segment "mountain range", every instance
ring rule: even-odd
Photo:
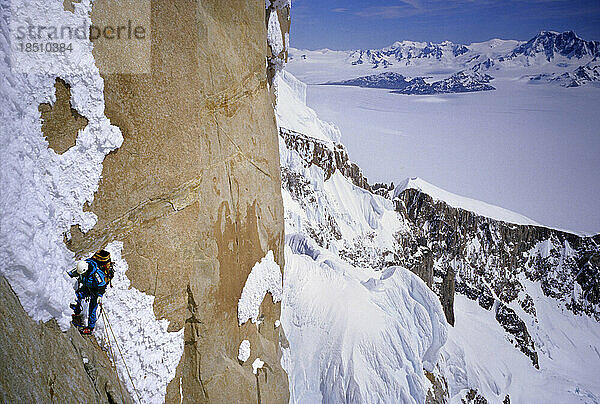
[[[600,53],[600,42],[582,39],[572,31],[560,33],[552,31],[542,31],[528,41],[493,39],[485,42],[466,44],[457,44],[447,41],[439,43],[407,41],[400,41],[381,49],[367,49],[343,51],[334,51],[326,49],[314,51],[290,49],[290,66],[305,64],[311,67],[334,64],[347,66],[347,75],[355,75],[344,80],[327,80],[328,84],[355,85],[380,88],[389,77],[382,75],[374,79],[372,73],[368,74],[369,70],[380,72],[393,71],[408,78],[406,82],[417,79],[415,83],[405,84],[402,79],[393,83],[387,88],[408,94],[426,94],[490,90],[486,83],[478,80],[476,73],[482,73],[495,77],[499,75],[511,75],[537,83],[542,82],[561,85],[565,87],[575,87],[599,81],[598,60]],[[460,72],[464,76],[473,77],[477,83],[447,88],[440,91],[439,87],[443,88],[441,81],[451,82],[457,79],[454,75]],[[404,89],[421,80],[432,86],[426,86],[421,82],[412,92]],[[354,83],[350,83],[354,79],[358,80]]]
[[[547,63],[560,58],[573,59],[593,58],[600,55],[600,41],[587,41],[579,37],[572,31],[560,33],[551,31],[542,31],[527,42],[495,39],[480,43],[473,43],[469,45],[457,44],[447,41],[439,43],[406,41],[396,42],[392,45],[383,49],[360,50],[349,51],[348,62],[354,65],[369,64],[375,68],[392,66],[396,64],[403,65],[415,64],[420,60],[455,61],[460,64],[473,65],[495,59],[500,62],[504,62],[521,58],[519,62],[532,63],[541,56]]]

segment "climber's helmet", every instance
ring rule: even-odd
[[[77,273],[81,275],[85,273],[88,269],[88,263],[84,260],[82,260],[78,262],[76,268]]]

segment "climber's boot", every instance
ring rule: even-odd
[[[83,327],[83,323],[82,316],[79,314],[72,314],[72,324],[77,327]]]

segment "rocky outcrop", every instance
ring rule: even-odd
[[[124,242],[123,257],[129,265],[127,273],[133,287],[154,296],[154,315],[170,321],[169,331],[184,329],[185,349],[174,378],[167,389],[166,402],[256,402],[260,392],[260,400],[271,403],[288,402],[287,377],[280,365],[279,328],[274,328],[281,306],[266,299],[260,308],[264,319],[260,328],[251,323],[238,326],[237,304],[246,280],[254,264],[272,250],[277,263],[283,268],[283,213],[277,135],[265,64],[267,55],[265,3],[239,0],[223,1],[198,1],[152,2],[152,68],[150,74],[138,75],[112,74],[104,77],[105,115],[122,130],[124,144],[105,159],[99,188],[89,209],[99,217],[96,226],[85,234],[73,227],[68,247],[80,256],[116,240]],[[236,359],[241,340],[250,340],[253,356],[264,360],[267,376],[257,379],[252,371],[251,360],[241,365]]]
[[[449,398],[449,390],[447,382],[444,378],[431,372],[425,370],[425,375],[431,384],[431,388],[427,392],[426,400],[425,404],[440,404],[448,402]]]
[[[4,277],[0,277],[0,364],[0,401],[7,403],[27,402],[34,403],[64,403],[68,402],[91,403],[134,403],[123,383],[119,379],[107,355],[100,347],[94,337],[83,336],[76,330],[72,328],[62,333],[55,320],[51,320],[45,323],[37,323],[30,318],[21,305],[17,297]],[[17,334],[19,338],[8,337]]]
[[[337,169],[343,175],[351,180],[353,184],[371,192],[371,188],[366,177],[362,173],[361,169],[354,163],[350,161],[345,146],[339,143],[327,143],[318,139],[284,128],[279,128],[279,135],[284,141],[288,149],[298,152],[304,163],[308,166],[315,165],[323,169],[325,175],[325,179],[329,179]]]
[[[414,189],[406,189],[395,199],[396,210],[411,221],[411,230],[400,239],[403,247],[399,263],[407,266],[432,286],[440,298],[450,324],[454,324],[453,297],[456,292],[478,302],[480,306],[488,310],[494,310],[496,319],[519,349],[530,358],[534,366],[538,366],[537,355],[534,344],[525,323],[509,305],[514,302],[526,313],[535,318],[536,311],[533,299],[524,292],[523,279],[539,282],[544,294],[563,302],[564,306],[575,313],[584,312],[600,321],[600,258],[600,236],[586,237],[538,226],[512,224],[480,216],[472,212],[451,207],[442,201],[437,201],[426,194]]]
[[[484,91],[495,90],[494,87],[488,84],[494,78],[486,74],[480,73],[473,69],[458,72],[446,78],[432,83],[425,81],[430,77],[421,77],[407,78],[400,74],[393,72],[386,72],[375,75],[364,76],[353,79],[336,82],[323,83],[326,85],[337,85],[356,86],[368,88],[374,88],[391,89],[393,93],[409,95],[427,95]]]
[[[424,79],[419,77],[408,81],[406,86],[402,89],[391,91],[394,93],[409,95],[428,95],[439,94],[460,93],[486,91],[495,90],[495,88],[488,83],[494,78],[486,74],[482,74],[472,70],[464,70],[456,73],[447,78],[431,83],[427,83]]]

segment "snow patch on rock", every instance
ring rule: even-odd
[[[238,351],[238,359],[243,362],[245,362],[249,359],[250,355],[250,342],[247,340],[243,340],[240,345]]]
[[[239,326],[252,319],[253,324],[257,322],[261,305],[267,292],[271,293],[272,299],[274,303],[281,301],[282,295],[282,277],[280,268],[274,259],[273,252],[270,250],[262,260],[254,265],[247,279],[238,302],[238,316]]]
[[[257,375],[258,369],[259,369],[263,368],[264,362],[260,358],[256,358],[252,365],[253,370],[253,374]]]
[[[117,355],[116,363],[121,379],[125,381],[128,389],[135,398],[135,394],[125,366],[129,368],[136,389],[145,402],[155,403],[164,402],[167,384],[175,377],[176,368],[183,353],[184,345],[182,329],[177,332],[167,332],[169,321],[165,319],[156,320],[153,305],[155,297],[144,293],[132,287],[126,275],[128,265],[121,255],[123,242],[112,242],[105,249],[110,252],[114,265],[115,276],[103,299],[103,303],[110,326],[102,319],[98,321],[97,339],[107,334],[113,343],[115,336],[124,356]]]

